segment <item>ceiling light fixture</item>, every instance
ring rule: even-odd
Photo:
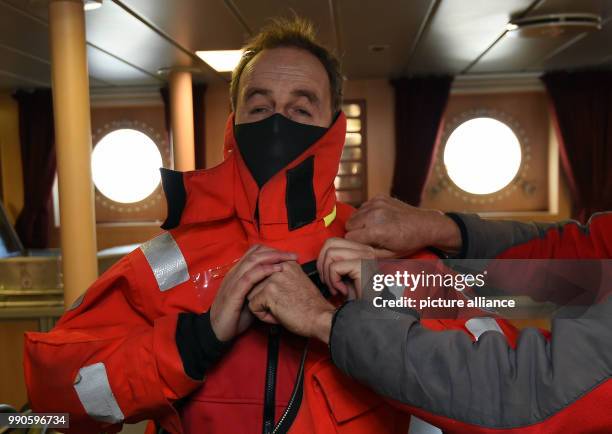
[[[506,29],[511,36],[516,36],[534,38],[539,38],[565,36],[572,36],[602,29],[601,16],[595,14],[581,13],[561,13],[526,17],[513,20],[506,25]]]
[[[83,1],[84,5],[84,10],[87,11],[91,11],[100,8],[102,5],[103,0],[85,0]]]
[[[516,24],[511,22],[506,25],[506,30],[509,31],[513,31],[518,29],[520,27]]]
[[[232,71],[238,64],[242,56],[242,50],[209,50],[207,51],[196,51],[196,55],[218,72],[227,72]]]

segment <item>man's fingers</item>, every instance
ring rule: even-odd
[[[261,244],[255,244],[249,247],[249,248],[243,255],[236,263],[232,268],[232,271],[236,270],[235,272],[239,271],[245,262],[251,260],[253,256],[258,252],[274,251],[274,249],[268,247]]]
[[[396,253],[390,250],[378,248],[374,248],[374,253],[376,258],[392,258],[396,256]]]
[[[345,295],[348,295],[348,286],[342,280],[342,276],[334,275],[333,265],[338,262],[355,261],[360,267],[361,260],[371,259],[373,254],[371,249],[365,246],[357,245],[360,249],[348,248],[340,248],[330,249],[326,257],[326,261],[324,265],[324,276],[326,284],[331,288],[337,289],[337,290]],[[356,246],[353,242],[350,246]]]
[[[341,247],[352,248],[356,247],[354,242],[352,242],[343,238],[334,237],[334,238],[327,239],[318,255],[316,266],[317,266],[317,270],[322,277],[324,273],[324,267],[325,261],[329,251],[336,248]]]
[[[341,287],[345,289],[344,294],[349,295],[350,286],[341,280],[346,277],[347,277],[353,281],[356,290],[360,295],[361,273],[361,259],[350,259],[348,260],[343,260],[335,262],[331,265],[329,270],[331,285],[338,288]]]
[[[265,250],[261,249],[263,250],[258,251],[250,256],[246,263],[250,263],[252,265],[266,263],[275,263],[289,261],[295,261],[297,258],[297,254],[291,252],[269,249],[271,250]]]
[[[355,212],[348,220],[345,224],[345,228],[347,231],[351,231],[359,229],[365,227],[367,219],[368,210],[367,208],[361,209]]]
[[[343,287],[343,285],[337,286],[333,286],[330,276],[330,268],[333,263],[337,261],[350,259],[357,258],[361,258],[360,252],[356,250],[344,248],[335,248],[333,249],[329,249],[326,255],[325,260],[323,266],[323,277],[324,281],[329,287],[333,287],[337,289],[341,292],[346,295],[346,288]]]
[[[248,305],[249,309],[253,314],[259,318],[262,312],[267,312],[267,307],[265,297],[262,296],[262,291],[260,291],[254,295],[249,294],[248,300]]]
[[[384,208],[392,205],[393,199],[386,196],[375,196],[375,197],[367,201],[360,206],[357,213],[362,213],[376,209]]]
[[[260,292],[264,290],[265,286],[268,284],[268,280],[269,279],[265,278],[264,279],[252,287],[251,291],[246,295],[247,300],[251,300],[257,296]],[[280,263],[279,266],[280,268]]]
[[[244,299],[254,287],[257,284],[274,273],[282,270],[282,266],[279,264],[258,264],[244,273],[238,281],[232,296],[237,298]]]
[[[253,315],[263,322],[265,322],[269,324],[279,324],[279,323],[276,319],[271,313],[266,311],[267,312],[261,312],[253,313]]]
[[[255,244],[249,247],[249,248],[243,255],[237,263],[236,265],[239,265],[249,258],[252,253],[261,249],[265,249],[266,247],[260,244]]]
[[[371,245],[375,242],[373,241],[370,228],[362,228],[358,229],[349,231],[345,234],[345,238],[351,241],[354,241],[362,244]]]
[[[255,244],[251,246],[250,246],[243,256],[243,257],[247,256],[251,253],[262,248],[264,248],[266,247],[260,244]]]
[[[269,299],[268,292],[262,289],[249,299],[248,307],[254,315],[260,319],[266,317],[266,314],[269,314]]]
[[[282,262],[296,260],[298,256],[294,253],[276,250],[263,247],[253,253],[240,265],[240,269],[236,271],[239,279],[250,269],[261,264],[276,264]]]
[[[316,267],[318,272],[321,277],[323,276],[323,267],[325,256],[328,250],[332,247],[334,238],[327,239],[320,251],[316,261]]]

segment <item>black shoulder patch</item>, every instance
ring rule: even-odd
[[[160,228],[167,230],[172,229],[178,226],[186,203],[186,192],[183,179],[183,174],[184,173],[164,168],[160,168],[163,189],[165,193],[167,204],[167,218]]]
[[[286,204],[289,230],[292,231],[312,222],[316,219],[316,199],[313,186],[314,166],[314,156],[310,156],[297,166],[286,171]]]

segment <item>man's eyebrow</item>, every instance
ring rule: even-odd
[[[272,92],[268,89],[263,88],[259,87],[251,87],[253,88],[248,88],[245,92],[245,102],[247,102],[253,97],[257,95],[265,96],[266,97],[270,95],[271,93]]]
[[[296,89],[290,93],[294,96],[307,98],[311,104],[315,105],[319,105],[320,100],[318,96],[312,91],[307,89]]]

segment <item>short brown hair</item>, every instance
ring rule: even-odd
[[[343,79],[339,60],[332,52],[317,42],[313,24],[302,18],[296,17],[292,19],[276,18],[259,33],[249,40],[243,48],[243,54],[239,63],[233,71],[230,87],[230,92],[232,108],[235,112],[237,106],[239,83],[242,73],[247,64],[259,53],[264,50],[285,47],[293,47],[305,50],[314,55],[323,65],[329,77],[332,113],[339,112],[342,102],[342,95]]]

